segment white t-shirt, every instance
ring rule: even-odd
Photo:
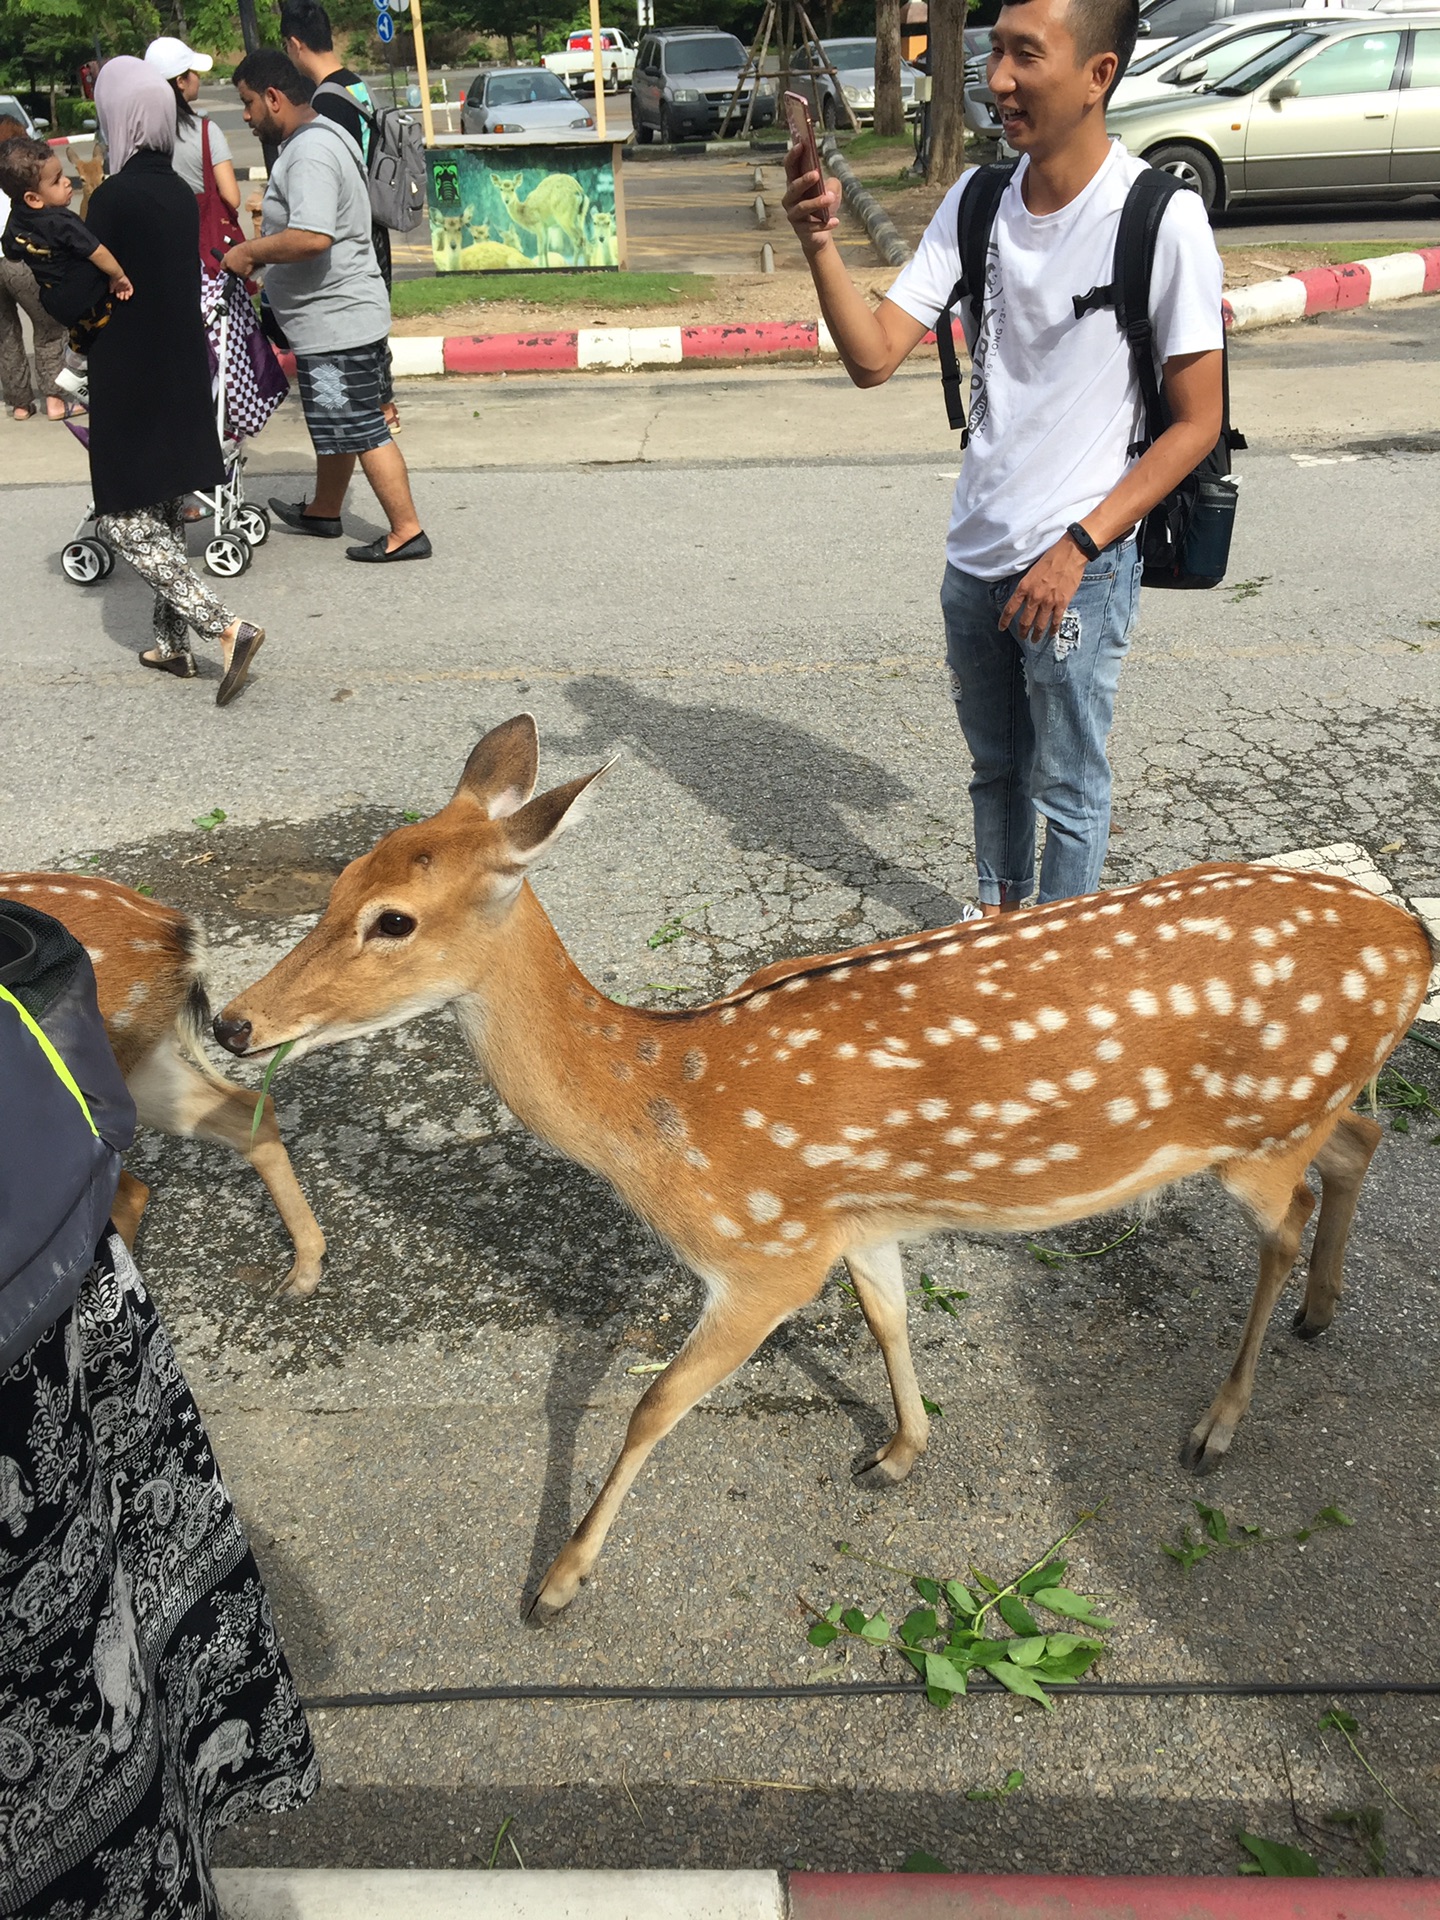
[[[1114,490],[1130,462],[1129,449],[1143,431],[1143,407],[1130,349],[1110,308],[1075,317],[1072,297],[1111,282],[1117,226],[1129,186],[1146,166],[1115,140],[1103,165],[1081,194],[1058,212],[1038,217],[1026,209],[1021,190],[1028,162],[1023,156],[1001,200],[990,242],[981,341],[975,342],[968,299],[957,309],[973,359],[969,442],[954,495],[946,556],[956,568],[988,581],[1023,571]],[[1184,191],[1172,197],[1158,228],[1150,307],[1158,360],[1222,347],[1222,267],[1199,195]],[[973,169],[946,194],[912,259],[888,291],[888,299],[931,328],[960,276],[956,214]]]

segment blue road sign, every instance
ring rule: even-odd
[[[391,0],[373,0],[377,14],[383,12],[390,10],[391,4]]]
[[[393,40],[395,29],[393,17],[387,10],[377,16],[377,34],[382,43],[388,44]]]

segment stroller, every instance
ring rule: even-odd
[[[192,495],[216,529],[203,550],[206,569],[218,577],[234,578],[248,570],[254,551],[268,539],[272,524],[267,510],[246,501],[244,488],[245,440],[254,437],[289,391],[288,382],[260,332],[242,282],[228,274],[208,277],[202,297],[214,379],[217,428],[224,462],[224,476],[218,488]],[[115,553],[98,533],[93,501],[61,555],[61,567],[69,580],[88,587],[108,577],[115,567]],[[232,329],[241,331],[250,349],[239,381],[235,379],[228,350]],[[88,449],[88,428],[67,420],[69,431]],[[87,397],[84,385],[73,375],[67,383],[82,401]]]

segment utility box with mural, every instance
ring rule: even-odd
[[[541,141],[532,137],[443,137],[427,151],[429,221],[436,272],[500,272],[621,268],[626,264],[626,240],[619,143]]]

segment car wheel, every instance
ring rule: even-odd
[[[1160,146],[1144,156],[1150,165],[1175,177],[1185,187],[1198,193],[1208,213],[1214,214],[1223,210],[1222,178],[1218,164],[1212,157],[1200,148],[1182,142]]]
[[[654,131],[649,125],[642,122],[632,109],[632,121],[635,138],[639,144],[649,145],[654,137]]]
[[[657,134],[660,143],[666,145],[676,144],[676,135],[666,105],[662,102],[659,111],[659,120]]]
[[[828,132],[834,132],[837,126],[839,117],[837,102],[834,96],[827,94],[823,103],[821,116],[824,129]]]

